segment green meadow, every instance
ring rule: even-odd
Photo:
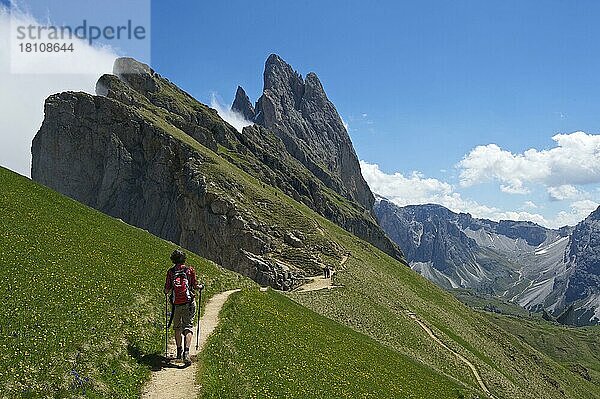
[[[80,395],[88,397],[138,397],[141,387],[149,379],[150,372],[147,362],[164,351],[164,274],[170,266],[169,256],[175,245],[80,204],[12,172],[0,167],[0,296],[4,305],[0,309],[0,396],[7,392],[16,397],[74,397]],[[248,280],[192,254],[188,263],[195,266],[207,287],[205,300],[215,293],[231,288],[252,285]]]

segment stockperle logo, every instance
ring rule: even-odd
[[[7,33],[10,41],[10,71],[15,74],[56,73],[77,74],[94,73],[98,67],[90,64],[90,60],[101,58],[113,59],[122,56],[129,56],[150,65],[150,36],[151,32],[150,23],[151,14],[150,0],[130,0],[126,1],[106,0],[99,2],[95,0],[63,0],[59,2],[52,0],[13,1],[8,6],[0,2],[0,13],[10,16],[10,28]]]

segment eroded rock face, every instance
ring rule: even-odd
[[[595,324],[600,320],[600,208],[574,228],[565,227],[555,231],[529,222],[503,220],[499,222],[474,218],[469,214],[453,212],[439,205],[416,205],[400,207],[383,198],[379,198],[374,209],[382,226],[391,238],[401,245],[412,268],[444,288],[470,288],[510,300],[526,308],[544,311],[548,319],[556,319],[561,323],[578,325]]]
[[[35,180],[88,205],[189,249],[226,267],[250,277],[259,283],[282,289],[291,289],[296,283],[296,275],[289,271],[284,271],[274,262],[263,256],[271,250],[271,237],[259,229],[253,229],[244,212],[208,185],[203,172],[204,164],[209,161],[200,154],[177,140],[117,101],[108,98],[80,93],[61,93],[50,97],[46,102],[44,123],[33,141],[32,151],[33,155],[32,176]]]
[[[476,262],[474,254],[477,244],[462,231],[457,222],[458,215],[441,206],[435,205],[412,206],[401,208],[382,198],[376,205],[376,212],[380,220],[381,225],[387,230],[390,237],[404,244],[406,258],[411,262],[431,262],[433,268],[439,271],[451,273],[453,268],[463,267],[468,264]]]
[[[566,257],[571,266],[576,268],[566,293],[568,301],[581,299],[593,291],[600,292],[600,207],[583,221],[576,226],[571,236]]]
[[[278,187],[297,201],[302,202],[330,220],[372,244],[397,259],[403,260],[403,254],[396,244],[390,240],[378,225],[372,209],[374,198],[362,175],[357,157],[348,134],[334,106],[329,100],[316,74],[310,72],[305,79],[277,55],[272,54],[265,63],[263,92],[254,109],[245,92],[239,86],[232,108],[257,124],[245,128],[239,138],[262,163],[270,169],[265,179],[270,184]],[[351,201],[352,212],[345,212],[330,194],[324,192],[324,186]]]

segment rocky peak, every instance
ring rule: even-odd
[[[232,103],[231,110],[238,113],[240,113],[246,120],[253,121],[255,117],[255,110],[249,98],[244,90],[241,86],[238,86],[233,104]]]
[[[316,159],[305,156],[309,151],[293,153],[290,149],[299,148],[302,144],[296,145],[296,139],[286,135],[287,142],[272,129],[257,125],[247,127],[242,135],[222,120],[214,110],[198,102],[194,98],[146,65],[129,58],[116,60],[114,69],[115,75],[103,75],[96,86],[98,94],[137,108],[145,108],[149,113],[159,116],[217,154],[219,146],[240,152],[244,155],[238,160],[229,159],[242,169],[269,184],[275,185],[295,199],[305,204],[346,229],[368,240],[400,260],[401,255],[396,245],[391,242],[377,225],[372,213],[362,212],[365,206],[353,205],[352,213],[340,211],[336,203],[323,193],[323,189],[328,188],[354,201],[355,196],[350,195],[339,178],[333,178]],[[247,119],[256,120],[251,102],[244,90],[239,86],[232,108],[241,111]],[[293,83],[297,74],[278,57],[274,56],[268,61],[273,78],[282,78],[286,73]],[[294,103],[293,93],[285,91],[287,84],[280,83],[278,91],[288,93],[286,104]],[[315,76],[307,79],[310,85],[322,90]],[[256,164],[263,164],[262,168],[255,168]],[[358,179],[362,179],[358,167]],[[291,109],[290,114],[299,112]]]
[[[283,219],[281,229],[270,221],[264,208],[281,202],[277,191],[268,190],[265,185],[270,184],[380,248],[400,260],[402,255],[397,246],[388,239],[372,217],[358,205],[339,198],[287,151],[283,141],[266,128],[256,125],[247,127],[242,134],[221,119],[216,111],[198,101],[146,65],[128,58],[115,61],[114,75],[102,75],[96,84],[98,96],[67,92],[51,96],[46,102],[44,121],[32,144],[32,178],[81,202],[205,256],[222,265],[252,278],[261,284],[289,290],[300,281],[296,278],[308,271],[320,270],[318,262],[300,256],[281,262],[276,260],[282,245],[315,255],[327,248],[328,257],[333,244],[314,246],[309,239],[311,228],[296,230]],[[251,183],[237,174],[234,165],[255,176],[261,183]],[[237,156],[229,157],[229,151],[237,151]],[[250,190],[253,197],[245,197]],[[302,218],[304,214],[289,219]]]
[[[284,143],[287,151],[304,165],[327,186],[347,198],[356,202],[369,211],[372,211],[374,197],[362,176],[358,160],[350,139],[341,119],[334,106],[329,100],[316,74],[311,72],[304,78],[276,54],[271,54],[265,64],[263,93],[257,102],[255,122],[274,132]]]
[[[322,85],[318,77],[313,71],[307,74],[305,81],[305,91],[304,96],[307,101],[319,104],[324,106],[328,106],[328,99],[326,95]]]
[[[299,104],[303,94],[304,88],[304,83],[302,76],[276,54],[271,54],[266,61],[263,77],[264,83],[264,91],[271,90],[279,94],[289,95],[293,99],[296,104]]]

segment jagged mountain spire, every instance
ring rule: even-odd
[[[249,98],[244,90],[241,86],[238,86],[236,92],[235,98],[230,110],[237,112],[244,116],[245,119],[252,121],[255,119],[255,111],[253,106]]]
[[[349,136],[337,111],[327,96],[316,74],[311,72],[304,78],[275,53],[268,57],[265,64],[263,93],[257,102],[255,122],[271,130],[281,138],[290,154],[300,161],[325,184],[344,196],[355,201],[371,212],[374,198],[361,173],[358,160]]]

